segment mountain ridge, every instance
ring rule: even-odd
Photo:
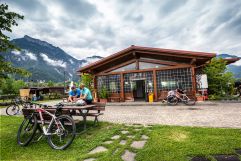
[[[76,72],[80,67],[87,64],[92,62],[94,60],[101,59],[102,57],[96,55],[89,57],[81,59],[77,59],[68,54],[63,50],[59,47],[57,47],[47,42],[26,35],[22,38],[17,38],[10,41],[21,49],[21,51],[15,51],[17,50],[9,51],[3,55],[7,61],[11,62],[15,66],[24,68],[32,73],[30,80],[37,81],[47,81],[51,80],[57,82],[62,82],[65,80],[71,80],[78,81],[79,77]]]

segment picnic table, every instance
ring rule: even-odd
[[[90,117],[95,117],[94,124],[98,123],[98,116],[102,115],[104,114],[100,112],[105,110],[105,104],[97,103],[93,103],[88,105],[80,106],[74,103],[61,103],[64,105],[61,109],[62,114],[65,114],[71,116],[79,116],[83,117],[83,127],[85,131],[86,129],[87,119],[88,115]],[[23,111],[23,115],[26,116],[32,113],[35,110],[32,108],[25,108],[21,111]],[[56,106],[48,106],[48,107],[44,109],[46,110],[53,113],[56,111]],[[36,105],[40,107],[40,109],[42,105],[44,108],[44,105],[39,104],[35,104],[35,109],[36,107]],[[48,117],[44,117],[44,119],[50,121]]]
[[[87,105],[81,106],[74,103],[62,103],[64,104],[64,108],[63,106],[62,110],[68,110],[70,111],[70,115],[73,116],[81,116],[83,117],[84,129],[85,130],[86,130],[86,126],[87,118],[88,116],[93,117],[95,117],[94,124],[98,123],[98,116],[102,115],[104,114],[99,112],[105,110],[105,104],[97,103],[95,103]],[[96,112],[91,112],[90,114],[90,111],[98,111]]]

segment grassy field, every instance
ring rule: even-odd
[[[137,127],[131,127],[119,124],[112,124],[104,122],[101,122],[99,126],[89,128],[86,133],[78,134],[73,143],[68,149],[61,151],[54,150],[49,147],[46,140],[44,139],[36,143],[32,143],[26,147],[17,146],[16,139],[17,130],[23,119],[22,117],[15,117],[1,116],[0,138],[1,142],[1,150],[0,159],[3,160],[83,160],[87,158],[97,158],[98,160],[109,161],[117,161],[121,160],[121,156],[124,152],[127,149],[137,154],[135,159],[141,161],[181,161],[188,160],[194,156],[205,156],[212,159],[211,155],[218,154],[233,154],[235,153],[234,149],[241,148],[241,129],[229,129],[207,128],[198,128],[186,127],[168,126],[138,127],[139,131],[134,130]],[[150,136],[144,148],[139,150],[131,148],[130,145],[134,140],[140,140],[143,134]],[[89,151],[100,145],[106,147],[109,151],[95,154],[88,154]],[[116,134],[121,135],[121,138],[116,140],[111,144],[107,145],[103,144],[104,141],[111,140],[110,138]],[[128,135],[133,135],[135,138],[129,138],[120,132],[124,130],[130,131]],[[127,140],[126,145],[119,145],[120,140]],[[78,128],[78,132],[82,129]]]

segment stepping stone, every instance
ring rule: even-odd
[[[126,134],[130,132],[128,131],[121,131],[122,134]]]
[[[134,138],[134,136],[130,135],[126,136],[129,138]]]
[[[89,158],[87,159],[83,160],[85,161],[93,161],[97,159],[94,158]]]
[[[193,157],[190,161],[210,161],[210,160],[202,156],[197,156]]]
[[[241,149],[235,149],[235,152],[240,155],[241,155]]]
[[[149,139],[149,137],[145,135],[142,135],[141,139],[145,140]]]
[[[112,139],[116,140],[120,138],[120,135],[116,135],[111,138]]]
[[[230,154],[232,155],[215,155],[214,158],[218,161],[240,161],[239,157],[236,155]]]
[[[125,140],[121,140],[120,143],[121,145],[125,145],[127,141]]]
[[[138,149],[142,149],[144,146],[146,142],[147,141],[134,141],[131,145],[131,147]]]
[[[105,141],[104,144],[109,144],[113,143],[113,141]]]
[[[102,146],[99,146],[97,147],[88,153],[89,154],[93,154],[107,151],[107,149],[106,148]]]
[[[136,154],[127,150],[125,150],[125,153],[120,157],[125,161],[135,161],[135,158]]]

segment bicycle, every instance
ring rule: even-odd
[[[17,97],[13,99],[12,99],[10,104],[6,109],[6,114],[10,116],[17,115],[21,114],[21,110],[20,107],[25,108],[27,108],[30,102],[26,101],[28,99],[21,99],[21,97]]]
[[[187,96],[185,92],[187,91],[181,91],[178,96],[175,94],[171,94],[167,96],[166,100],[169,105],[176,105],[179,103],[177,102],[182,102],[187,105],[195,105],[196,101],[195,99],[191,99]]]
[[[20,146],[27,146],[31,141],[36,133],[37,129],[39,129],[40,133],[42,133],[40,137],[39,136],[38,141],[44,136],[46,136],[48,141],[49,146],[53,148],[53,149],[62,150],[67,148],[73,141],[76,135],[76,128],[74,120],[69,116],[67,115],[62,115],[56,116],[61,110],[64,105],[60,104],[56,105],[56,109],[54,113],[53,114],[48,111],[44,109],[44,108],[52,107],[45,105],[33,103],[40,106],[38,107],[40,108],[32,109],[33,110],[32,114],[28,115],[25,116],[25,118],[19,128],[17,136],[17,141]],[[47,126],[47,122],[44,118],[44,114],[48,116],[50,116],[51,120]],[[43,106],[45,107],[41,108]]]

